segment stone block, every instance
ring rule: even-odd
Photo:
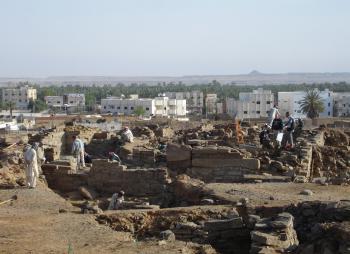
[[[237,217],[237,218],[221,220],[213,220],[205,222],[204,227],[205,230],[210,231],[216,231],[232,229],[242,228],[245,226],[241,217]]]

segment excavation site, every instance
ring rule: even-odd
[[[350,127],[349,121],[331,119],[326,123],[308,123],[295,134],[295,147],[288,149],[280,149],[272,142],[268,145],[261,145],[259,134],[264,125],[263,121],[246,121],[220,120],[182,122],[170,119],[161,118],[148,121],[130,117],[118,122],[111,117],[100,119],[67,116],[54,122],[43,119],[36,121],[42,128],[26,133],[8,135],[1,141],[0,160],[0,253],[124,253],[255,254],[282,253],[313,254],[350,253]],[[27,144],[39,144],[46,159],[40,166],[36,188],[27,188],[25,182],[25,151]],[[84,165],[78,167],[72,148],[78,139],[82,141],[85,150]],[[122,133],[126,130],[132,133],[132,139],[126,140]]]

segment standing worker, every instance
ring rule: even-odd
[[[289,112],[286,112],[286,115],[287,121],[284,127],[285,134],[284,134],[283,138],[282,147],[286,148],[288,143],[289,148],[293,148],[294,144],[293,143],[293,134],[295,127],[295,121],[293,117],[291,116]]]
[[[25,148],[24,157],[24,161],[26,169],[25,174],[26,172],[26,185],[30,188],[35,188],[36,186],[37,177],[39,176],[37,160],[37,155],[35,150],[32,146],[28,144]]]
[[[82,157],[82,152],[83,148],[82,147],[82,143],[80,139],[79,139],[75,136],[73,136],[72,153],[73,155],[76,159],[77,166],[77,170],[80,170],[82,167],[82,161],[84,161],[84,154]],[[85,165],[85,162],[84,163]]]
[[[33,149],[36,151],[37,157],[38,171],[41,176],[42,172],[41,166],[45,163],[46,159],[44,154],[44,150],[41,144],[37,142],[35,142],[33,146]]]
[[[85,158],[84,160],[85,156],[85,145],[82,140],[81,140],[79,136],[78,135],[78,140],[80,140],[81,146],[81,150],[80,155],[82,167],[85,167]]]
[[[273,123],[274,119],[279,118],[280,116],[280,112],[279,114],[278,108],[275,104],[272,109],[271,109],[269,114],[268,125],[271,127]]]

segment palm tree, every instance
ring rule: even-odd
[[[5,103],[5,109],[10,111],[10,114],[11,120],[13,115],[12,113],[14,108],[15,108],[16,104],[14,102],[10,101],[9,101]]]
[[[301,109],[303,113],[307,115],[307,117],[313,119],[319,116],[319,113],[324,111],[324,105],[319,93],[317,90],[308,90],[304,98],[300,101],[301,103]]]

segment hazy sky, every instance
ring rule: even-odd
[[[341,72],[350,71],[350,0],[345,0],[0,0],[0,76],[35,76],[40,77],[52,75],[161,75],[228,74],[247,73],[254,69],[268,73],[295,72]]]

